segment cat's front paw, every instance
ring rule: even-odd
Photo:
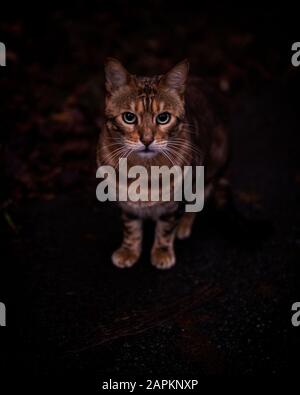
[[[173,248],[169,247],[157,247],[152,250],[151,258],[151,262],[156,268],[161,269],[168,269],[175,265],[176,259],[175,254]]]
[[[115,251],[112,255],[112,261],[114,265],[120,268],[128,268],[132,266],[136,263],[139,258],[140,254],[125,247],[121,247]]]

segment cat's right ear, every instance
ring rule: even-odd
[[[117,59],[113,58],[107,58],[105,62],[105,73],[106,83],[105,85],[108,92],[111,93],[128,84],[130,79],[130,75],[127,71]]]

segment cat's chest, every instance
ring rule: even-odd
[[[139,202],[126,201],[128,202],[119,202],[120,207],[127,212],[139,217],[144,218],[148,218],[157,219],[161,216],[167,213],[176,211],[178,207],[178,202],[171,201],[165,202],[137,201]]]

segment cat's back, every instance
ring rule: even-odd
[[[194,142],[202,151],[206,168],[207,176],[212,177],[220,171],[227,164],[228,158],[228,141],[227,112],[225,100],[217,86],[211,83],[209,83],[198,77],[190,77],[186,89],[186,112],[188,121],[190,125]]]

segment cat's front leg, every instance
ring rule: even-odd
[[[121,247],[114,252],[112,256],[112,261],[114,265],[120,268],[124,268],[133,266],[139,258],[141,253],[142,243],[142,233],[143,235],[142,226],[142,220],[136,217],[132,217],[127,214],[124,211],[122,216],[123,222],[123,241]]]
[[[176,260],[174,249],[174,238],[175,238],[178,221],[176,214],[166,215],[162,217],[157,221],[155,232],[155,238],[151,253],[151,261],[154,266],[160,269],[167,269],[171,267],[175,264]]]

